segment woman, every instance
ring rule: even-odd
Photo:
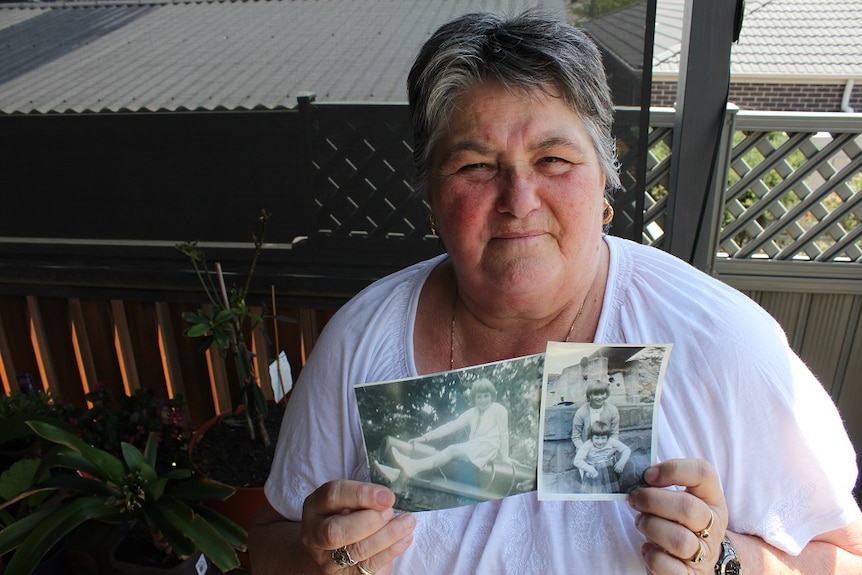
[[[821,386],[789,348],[777,324],[747,298],[662,252],[602,234],[613,213],[604,195],[618,185],[611,128],[613,109],[597,49],[583,34],[559,22],[532,13],[510,20],[490,15],[467,15],[443,26],[422,48],[408,79],[417,169],[439,234],[449,253],[382,279],[345,305],[326,327],[296,386],[279,439],[279,452],[266,488],[269,503],[249,537],[255,573],[291,571],[334,574],[443,573],[732,573],[734,549],[747,573],[862,573],[860,513],[851,495],[856,473],[854,455],[836,411]],[[370,483],[352,386],[363,382],[391,380],[543,352],[548,340],[675,344],[666,373],[657,431],[659,464],[644,472],[645,486],[620,502],[539,502],[532,492],[474,506],[413,514],[394,514],[392,491]]]
[[[416,458],[410,457],[392,446],[392,456],[400,468],[409,478],[429,470],[442,467],[454,459],[468,461],[481,471],[490,462],[495,460],[505,462],[509,460],[509,440],[508,413],[505,407],[496,402],[497,390],[489,379],[482,378],[474,383],[470,391],[476,404],[456,418],[416,438],[410,440],[411,443],[424,443],[449,436],[457,432],[466,430],[469,434],[467,440],[459,443],[452,443],[433,455]]]

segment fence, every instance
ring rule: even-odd
[[[844,415],[855,444],[862,445],[862,421],[852,416],[862,407],[862,115],[728,112],[726,147],[719,156],[724,195],[717,198],[714,225],[704,221],[703,233],[716,255],[711,272],[759,301],[784,326],[793,347],[816,372]],[[34,237],[23,232],[0,238],[0,377],[6,392],[17,388],[18,378],[28,378],[77,402],[99,381],[127,392],[139,387],[153,388],[160,396],[183,394],[196,424],[230,407],[232,394],[222,359],[212,353],[196,353],[195,343],[182,335],[181,313],[200,304],[186,263],[160,229],[151,232],[157,238],[120,240]],[[409,186],[409,144],[404,106],[311,106],[267,116],[251,114],[258,139],[266,141],[266,149],[254,151],[258,161],[277,165],[277,158],[291,153],[293,165],[313,166],[298,176],[290,176],[294,189],[314,190],[314,195],[280,194],[272,211],[285,213],[301,233],[270,243],[260,264],[264,288],[257,295],[269,302],[268,286],[277,285],[279,311],[299,319],[276,328],[281,346],[291,359],[295,377],[323,324],[343,300],[387,272],[439,251],[439,245],[428,235],[422,198]],[[640,224],[642,242],[662,246],[673,134],[673,110],[657,109],[651,112],[645,195],[636,201],[630,200],[635,178],[624,173],[628,198],[624,201],[642,206],[642,212],[624,217]],[[284,133],[259,138],[275,120],[285,125],[295,125],[296,114],[306,114],[298,145],[288,151],[278,147]],[[209,244],[215,257],[240,267],[249,250],[234,238]],[[265,389],[270,385],[265,364],[274,352],[264,337],[254,341]],[[620,122],[621,141],[633,140],[631,123]],[[32,127],[21,119],[21,138]]]

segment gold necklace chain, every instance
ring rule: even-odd
[[[456,313],[458,298],[457,284],[456,284],[453,302],[450,329],[450,370],[454,369],[454,360],[455,342],[454,338],[456,319]],[[564,342],[569,342],[571,336],[573,332],[574,327],[581,315],[585,306],[586,301],[589,296],[589,289],[581,303],[568,331]]]

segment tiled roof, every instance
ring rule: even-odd
[[[563,15],[564,0],[373,0],[143,1],[127,2],[91,2],[0,4],[0,113],[245,109],[293,107],[300,92],[315,91],[318,101],[405,102],[405,79],[411,62],[422,42],[441,24],[458,15],[481,8],[512,14],[538,4],[545,10]]]
[[[771,0],[756,2],[749,0],[739,43],[732,49],[732,73],[737,76],[800,76],[808,78],[826,77],[862,79],[862,2],[858,0]]]
[[[731,72],[734,80],[785,80],[804,81],[862,79],[862,5],[859,0],[747,0],[740,40],[731,49]],[[679,68],[685,0],[657,0],[653,69],[654,79],[675,79]],[[633,16],[645,13],[643,2],[585,24],[607,48],[633,67],[641,69],[641,57],[637,51],[625,49],[628,45],[642,41],[643,33],[624,24]]]

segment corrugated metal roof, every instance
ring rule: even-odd
[[[733,45],[731,53],[731,73],[734,79],[784,80],[795,79],[800,81],[862,79],[862,3],[858,0],[746,0],[743,26],[739,42]],[[641,69],[642,59],[637,43],[643,41],[643,30],[636,27],[638,17],[643,22],[646,3],[641,2],[582,24],[607,48],[634,69]],[[653,64],[653,74],[656,79],[675,79],[679,71],[685,0],[657,0]]]
[[[144,0],[140,2],[0,4],[0,109],[1,113],[245,109],[293,107],[299,92],[315,91],[318,101],[356,101],[383,102],[406,101],[405,79],[416,50],[439,25],[465,12],[484,9],[513,14],[535,5],[559,15],[565,14],[564,0],[372,0],[289,0],[169,2]]]

